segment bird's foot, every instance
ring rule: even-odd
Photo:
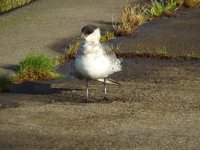
[[[103,99],[103,101],[109,101],[109,99],[105,96]]]
[[[85,103],[92,103],[94,102],[90,99],[86,98],[85,100],[84,98],[82,102]]]
[[[100,101],[98,102],[105,103],[110,103],[109,99],[106,97],[104,97],[102,101]]]

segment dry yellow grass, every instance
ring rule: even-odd
[[[181,5],[184,3],[184,0],[166,0],[168,3],[174,1],[178,4]]]
[[[193,8],[200,7],[200,0],[185,0],[185,5],[188,7]]]
[[[185,7],[193,8],[200,7],[200,0],[173,0],[175,1],[180,5],[187,6]],[[171,0],[167,0],[167,2],[173,1]]]
[[[139,5],[133,6],[129,5],[124,7],[121,14],[120,23],[118,23],[115,21],[113,21],[113,26],[117,35],[128,35],[134,32],[138,26],[146,22],[146,18],[144,9]]]
[[[102,42],[102,43],[116,38],[115,35],[115,34],[116,33],[107,31],[104,33],[105,34],[101,36],[100,42]]]

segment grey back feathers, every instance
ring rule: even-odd
[[[114,67],[110,69],[115,70],[116,65],[119,69],[118,71],[122,69],[121,66],[122,59],[118,59],[116,56],[115,52],[112,50],[111,46],[106,44],[107,43],[103,43],[102,46],[102,48],[104,51],[105,58],[106,56],[110,61],[112,63],[112,67]]]
[[[115,54],[113,50],[112,50],[110,46],[104,43],[103,42],[102,47],[105,53],[105,56],[109,57],[109,58],[114,60],[115,61],[117,59]]]
[[[81,80],[85,79],[85,78],[75,67],[75,63],[74,59],[71,63],[70,70],[69,70],[71,78],[72,77],[74,77]]]

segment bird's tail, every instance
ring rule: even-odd
[[[118,82],[110,78],[107,78],[106,81],[106,83],[120,86],[122,85]],[[104,82],[104,79],[97,79],[97,81]]]

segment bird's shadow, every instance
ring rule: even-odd
[[[55,87],[57,88],[52,87],[52,83],[46,82],[33,82],[29,81],[23,83],[17,84],[12,87],[11,93],[15,95],[16,97],[21,96],[29,97],[27,98],[30,100],[46,101],[49,102],[70,102],[76,104],[81,104],[100,103],[110,103],[117,100],[115,96],[115,98],[109,98],[106,102],[102,97],[95,95],[91,95],[90,97],[90,101],[86,101],[85,92],[85,87],[79,85],[79,87],[77,86],[79,83],[72,84],[70,82],[68,86],[66,83],[66,88],[61,87],[63,86]],[[61,81],[56,81],[58,86],[59,85]],[[37,99],[35,97],[39,96],[41,98]],[[93,88],[90,89],[93,90]]]
[[[38,95],[49,95],[53,94],[60,93],[63,91],[82,91],[82,89],[80,88],[74,88],[76,89],[70,88],[53,88],[51,85],[51,83],[36,82],[30,81],[28,81],[26,82],[14,85],[11,90],[13,94],[21,94]]]
[[[14,64],[8,64],[4,65],[1,65],[0,68],[10,71],[15,73],[19,71],[19,66]]]

